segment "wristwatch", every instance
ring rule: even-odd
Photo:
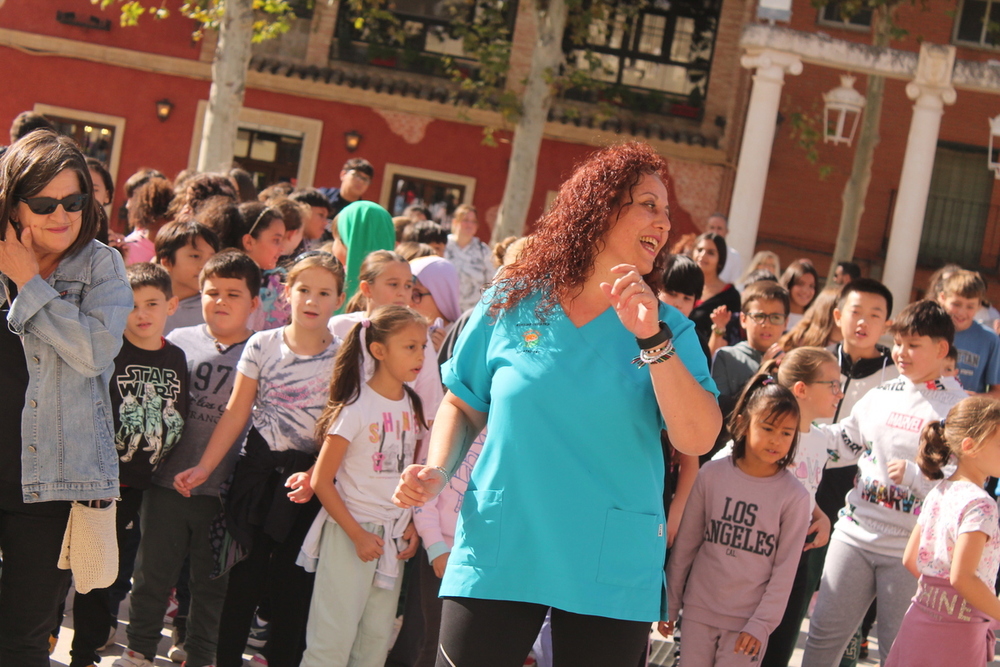
[[[642,350],[647,350],[655,348],[663,344],[672,339],[673,335],[671,330],[667,324],[661,320],[659,323],[659,331],[651,337],[645,338],[636,338],[637,345]]]

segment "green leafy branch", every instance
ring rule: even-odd
[[[804,151],[804,156],[809,163],[817,166],[818,173],[820,180],[825,180],[833,173],[834,167],[829,164],[820,164],[820,157],[819,146],[823,143],[824,131],[820,114],[814,106],[813,110],[808,112],[800,110],[789,113],[788,120],[791,129],[790,136],[796,146]]]
[[[288,0],[252,0],[252,6],[255,13],[252,42],[257,43],[274,38],[288,31],[295,14],[295,10]],[[205,30],[218,30],[226,8],[226,0],[190,0],[181,5],[180,14],[197,22],[197,26],[193,33],[193,39],[200,40],[204,35]],[[158,21],[169,17],[170,12],[165,6],[167,0],[161,0],[158,7],[148,6],[140,0],[91,0],[91,4],[98,5],[104,10],[114,5],[119,5],[121,27],[129,27],[138,25],[140,18],[147,14]],[[312,6],[313,0],[308,0],[308,5]]]

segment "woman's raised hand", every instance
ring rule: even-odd
[[[622,323],[636,338],[648,338],[659,333],[659,302],[652,290],[644,281],[635,266],[628,264],[621,264],[612,268],[611,272],[622,275],[613,284],[601,283],[601,287]]]
[[[403,472],[396,489],[391,500],[399,507],[404,508],[419,507],[440,493],[447,481],[440,469],[422,465],[409,465]]]
[[[40,272],[39,265],[34,251],[32,247],[32,232],[30,228],[23,229],[19,240],[15,235],[13,225],[8,224],[6,241],[0,240],[0,272],[9,277],[17,286],[19,290],[36,275]]]

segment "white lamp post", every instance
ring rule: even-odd
[[[995,179],[1000,179],[1000,161],[994,160],[994,143],[995,139],[1000,139],[1000,114],[996,117],[989,119],[990,131],[988,161],[988,167],[995,172]],[[996,150],[1000,150],[998,146]]]
[[[824,104],[824,143],[845,144],[850,147],[856,131],[861,114],[866,102],[864,96],[854,89],[853,85],[856,80],[854,76],[845,74],[840,77],[841,85],[828,92],[823,94]]]

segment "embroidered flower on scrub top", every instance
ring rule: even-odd
[[[526,348],[531,349],[537,346],[539,342],[540,335],[538,331],[532,329],[524,332],[523,337],[524,343]]]

